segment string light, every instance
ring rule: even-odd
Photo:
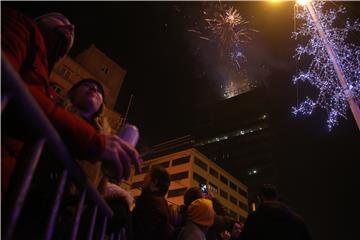
[[[299,60],[306,57],[311,57],[310,63],[307,69],[301,71],[293,77],[293,83],[304,82],[308,82],[319,91],[318,96],[314,99],[306,97],[305,101],[291,109],[295,115],[301,114],[310,115],[317,106],[324,109],[328,112],[327,126],[330,130],[337,125],[340,117],[346,118],[346,114],[349,108],[347,100],[351,96],[358,104],[360,99],[360,47],[352,43],[348,42],[348,36],[351,31],[360,31],[360,24],[358,20],[352,23],[347,19],[343,27],[334,26],[338,15],[346,13],[345,8],[341,6],[336,9],[324,10],[324,1],[312,1],[311,6],[317,16],[316,23],[305,5],[310,2],[305,2],[303,7],[300,7],[295,17],[304,23],[293,33],[293,37],[297,40],[304,37],[310,39],[304,44],[299,44],[296,49],[295,59]],[[340,66],[348,87],[347,89],[340,85],[336,71],[334,67],[334,60],[336,65]],[[325,47],[331,47],[335,56],[331,59]],[[320,24],[324,33],[323,38],[318,32],[318,28],[317,24]]]

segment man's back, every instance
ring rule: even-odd
[[[310,239],[310,236],[307,227],[301,217],[295,213],[283,203],[276,201],[267,202],[260,205],[256,212],[249,214],[247,221],[245,223],[244,228],[241,234],[241,239],[244,240],[250,239],[253,240],[270,239],[285,240],[305,240]]]
[[[133,211],[133,224],[134,238],[135,240],[150,239],[155,239],[159,240],[164,239],[170,239],[172,234],[173,230],[169,222],[169,211],[167,203],[164,197],[158,195],[154,193],[144,192],[144,190],[136,201],[136,205]]]

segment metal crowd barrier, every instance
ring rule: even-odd
[[[26,86],[19,75],[9,63],[2,53],[1,66],[1,113],[8,107],[10,102],[17,102],[10,107],[15,106],[15,111],[20,114],[25,123],[28,127],[37,132],[37,141],[26,143],[27,155],[26,164],[24,171],[20,178],[16,180],[16,191],[9,193],[14,201],[8,202],[6,207],[9,210],[6,219],[2,219],[6,226],[2,230],[2,239],[11,240],[14,236],[19,218],[22,212],[24,204],[28,195],[35,171],[37,169],[39,160],[43,152],[45,144],[54,155],[57,161],[61,163],[63,167],[62,173],[57,183],[56,195],[53,198],[52,208],[48,219],[47,226],[44,226],[44,239],[52,239],[56,225],[60,207],[62,201],[66,183],[71,178],[76,185],[80,193],[80,198],[78,202],[75,219],[72,228],[70,240],[77,239],[79,227],[83,210],[85,198],[90,199],[92,209],[90,225],[88,228],[87,239],[93,239],[94,231],[95,227],[100,227],[100,234],[99,239],[104,239],[107,225],[113,214],[112,210],[89,181],[84,173],[79,166],[75,163],[59,135],[42,110],[29,92]],[[121,232],[110,234],[109,239],[121,239]],[[102,220],[102,226],[95,226],[97,217]],[[31,233],[29,233],[29,239],[31,239]]]

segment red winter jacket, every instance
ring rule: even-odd
[[[96,161],[105,148],[105,136],[97,133],[93,127],[77,116],[56,105],[51,98],[49,90],[49,76],[47,58],[47,52],[42,34],[34,21],[15,10],[6,8],[2,10],[1,39],[1,43],[2,51],[26,84],[28,89],[41,107],[61,136],[73,155],[82,159],[87,159],[91,161]]]

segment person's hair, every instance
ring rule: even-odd
[[[263,200],[277,200],[278,198],[278,191],[276,187],[274,185],[270,184],[264,184],[261,188],[259,193],[259,197]]]
[[[194,200],[199,199],[203,197],[203,195],[200,188],[198,187],[192,187],[187,190],[184,195],[184,204],[185,206],[189,206]]]
[[[161,167],[156,167],[151,169],[150,174],[151,181],[156,182],[156,186],[157,186],[161,195],[165,195],[167,192],[169,188],[170,184],[170,176],[166,169]]]

